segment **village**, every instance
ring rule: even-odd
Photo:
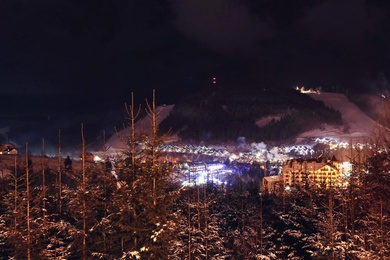
[[[271,193],[287,190],[294,186],[308,184],[327,187],[346,187],[352,171],[352,164],[348,161],[341,161],[342,158],[346,158],[345,153],[350,151],[348,144],[342,143],[338,146],[334,146],[335,142],[328,140],[326,150],[315,150],[309,146],[274,147],[269,149],[262,143],[245,146],[241,144],[236,147],[231,146],[226,148],[201,145],[180,145],[165,144],[159,147],[163,161],[172,166],[172,176],[184,186],[193,186],[211,183],[215,185],[230,185],[234,184],[236,176],[240,176],[244,179],[248,179],[248,174],[260,184],[263,191]],[[3,178],[11,174],[15,167],[34,166],[35,169],[48,168],[54,171],[75,172],[81,172],[83,166],[82,161],[82,155],[75,158],[66,157],[62,155],[49,157],[45,155],[27,155],[20,154],[17,148],[11,144],[0,145],[0,176]],[[98,151],[93,153],[88,151],[84,155],[86,168],[105,167],[110,170],[111,174],[117,178],[115,159],[121,157],[117,154]],[[322,139],[316,142],[324,142]],[[331,150],[330,147],[337,147]]]

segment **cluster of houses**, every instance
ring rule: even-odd
[[[19,154],[19,151],[15,145],[8,143],[6,144],[0,144],[0,155],[6,154],[11,155],[15,155]]]
[[[8,127],[2,127],[4,128],[0,128],[0,155],[5,154],[15,155],[19,154],[18,146],[14,144],[10,143],[9,139],[8,138],[8,134],[10,130],[10,128]],[[1,144],[2,143],[4,144]]]
[[[159,147],[159,148],[162,152],[177,153],[199,154],[210,156],[219,157],[224,157],[229,156],[229,152],[227,150],[210,147],[202,145],[194,145],[188,144],[190,145],[181,146],[169,144],[164,144]]]
[[[264,175],[262,183],[262,190],[265,192],[274,192],[286,190],[298,185],[307,185],[327,188],[334,187],[343,187],[348,185],[348,176],[352,170],[351,163],[342,163],[337,160],[335,156],[327,158],[321,156],[317,158],[310,158],[304,157],[286,160],[279,160],[276,164],[278,167],[274,169],[269,161],[261,161],[260,164],[265,163],[264,171]],[[228,157],[238,164],[242,160],[250,164],[254,161],[250,158],[259,158],[264,160],[264,154],[259,155],[259,149],[253,151],[258,153],[240,152],[236,157],[231,153],[224,149],[218,149],[200,145],[191,145],[179,146],[170,144],[168,145],[163,145],[159,148],[162,152],[171,153],[188,154],[207,155],[213,157]],[[210,177],[211,172],[206,163],[197,164],[193,162],[188,165],[188,171],[196,173],[191,177],[196,178],[201,177],[206,174]],[[313,152],[308,149],[302,149],[307,152],[305,155],[311,155]],[[225,173],[218,176],[222,177],[227,173],[218,168],[219,173]],[[283,155],[287,151],[282,151]],[[217,165],[222,165],[220,161]],[[200,183],[199,179],[196,183]]]

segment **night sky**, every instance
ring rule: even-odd
[[[123,102],[128,101],[132,90],[140,101],[151,96],[152,89],[156,89],[158,102],[163,103],[173,103],[182,96],[210,85],[212,76],[217,76],[218,84],[234,86],[246,85],[264,88],[286,88],[296,85],[319,86],[343,86],[357,90],[375,90],[388,87],[387,78],[390,72],[390,2],[385,0],[188,0],[131,1],[110,0],[5,0],[0,2],[0,90],[3,106],[0,121],[0,127],[38,118],[47,124],[56,119],[67,119],[66,124],[78,123],[93,118],[91,128],[106,115],[110,117],[105,121],[107,129],[123,117]]]

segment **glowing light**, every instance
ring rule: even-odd
[[[93,161],[96,162],[102,162],[103,160],[103,159],[96,155],[93,157]]]
[[[183,175],[187,176],[187,180],[182,181],[182,186],[186,186],[203,185],[209,183],[213,183],[217,185],[222,184],[221,178],[225,178],[226,174],[232,172],[225,169],[225,165],[221,163],[212,163],[208,164],[202,163],[192,163],[190,164],[184,165],[180,171],[182,171]]]
[[[211,164],[213,165],[208,165],[207,168],[208,170],[213,171],[220,170],[224,168],[224,164]]]
[[[315,89],[309,88],[311,89],[305,89],[305,87],[303,86],[301,87],[297,86],[296,85],[295,90],[300,91],[300,93],[306,94],[313,93],[320,94],[319,88]]]

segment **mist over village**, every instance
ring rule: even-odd
[[[3,108],[0,113],[0,259],[189,259],[257,259],[268,260],[291,259],[390,259],[390,84],[388,80],[390,51],[390,2],[378,0],[315,0],[293,1],[281,0],[113,1],[38,1],[15,0],[0,2],[0,94]]]

